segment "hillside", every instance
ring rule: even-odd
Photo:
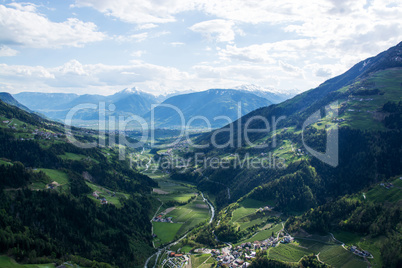
[[[202,162],[190,161],[186,169],[178,168],[172,172],[172,179],[196,183],[198,188],[212,196],[219,211],[216,221],[210,226],[201,230],[191,238],[196,241],[214,247],[217,243],[212,230],[221,242],[243,243],[249,239],[261,240],[278,231],[277,221],[287,222],[288,229],[295,233],[301,228],[319,236],[320,244],[313,247],[302,239],[297,241],[302,248],[316,248],[312,250],[302,250],[292,245],[268,250],[267,256],[282,261],[299,260],[304,254],[319,253],[315,249],[325,251],[320,259],[336,267],[365,267],[363,260],[355,257],[353,253],[346,251],[328,235],[329,231],[352,232],[343,237],[346,241],[355,235],[368,238],[367,242],[360,245],[375,254],[375,258],[369,261],[373,264],[387,263],[391,267],[398,267],[398,262],[392,262],[390,257],[400,252],[399,233],[400,198],[393,195],[394,206],[387,202],[364,205],[352,202],[350,210],[343,202],[362,191],[366,197],[381,199],[374,191],[365,191],[383,182],[387,184],[402,173],[402,142],[400,138],[402,123],[402,42],[387,51],[359,63],[343,74],[325,82],[318,87],[279,104],[255,110],[223,128],[196,138],[198,145],[206,145],[206,148],[190,148],[183,153],[172,151],[181,156],[197,153],[202,155]],[[245,132],[245,126],[253,130],[264,130],[266,125],[262,118],[266,118],[272,128],[272,118],[283,116],[274,130]],[[331,203],[342,208],[332,221],[319,215],[331,217]],[[333,142],[336,154],[321,158],[327,149],[327,142]],[[258,209],[268,205],[275,209],[271,212],[261,214],[255,213]],[[217,168],[216,159],[224,160],[225,167]],[[383,238],[378,241],[379,230],[386,230]],[[226,145],[218,148],[211,145],[213,140],[219,145]],[[387,211],[391,218],[381,214],[381,210]],[[289,217],[293,215],[303,215],[300,219]],[[313,120],[307,121],[314,114]],[[276,215],[281,218],[271,218]],[[343,258],[333,258],[338,255]]]
[[[177,107],[181,112],[184,118],[184,124],[188,123],[190,119],[195,118],[197,119],[191,122],[191,127],[207,127],[206,120],[210,123],[212,128],[216,128],[226,125],[228,122],[236,120],[240,116],[244,115],[258,108],[272,104],[271,102],[264,98],[256,96],[255,94],[248,92],[229,89],[211,89],[206,91],[192,93],[174,96],[164,101],[161,105],[165,105]],[[154,116],[157,127],[180,128],[182,123],[180,114],[175,110],[169,107],[165,107],[159,106],[154,109]],[[146,116],[147,120],[151,119],[150,111]],[[239,115],[238,107],[241,102],[241,110]],[[215,118],[217,117],[226,117],[224,118]]]
[[[312,204],[322,202],[318,200],[328,194],[342,195],[375,181],[382,176],[388,177],[400,173],[398,162],[401,158],[399,133],[401,128],[401,110],[402,92],[400,84],[402,80],[402,43],[387,51],[359,63],[345,73],[327,81],[318,87],[282,103],[259,109],[250,113],[222,129],[204,135],[198,138],[199,144],[208,146],[204,149],[194,151],[204,153],[208,157],[218,156],[228,158],[233,162],[238,154],[243,161],[244,157],[262,159],[270,154],[288,168],[285,169],[272,168],[264,169],[250,169],[233,166],[224,170],[205,169],[202,176],[192,176],[201,186],[213,188],[214,192],[224,191],[228,186],[232,191],[232,197],[239,198],[250,191],[255,187],[269,183],[270,187],[284,187],[282,183],[276,183],[274,179],[289,180],[290,173],[300,173],[302,166],[313,166],[312,171],[306,171],[310,181],[306,184],[310,189],[305,188],[306,194],[314,187],[321,198],[313,192]],[[307,151],[303,143],[319,152],[325,151],[326,137],[325,125],[338,126],[338,165],[333,168],[314,157]],[[278,118],[284,116],[277,124],[276,132],[247,132],[248,144],[244,138],[244,127],[249,118],[266,118],[272,128],[272,118]],[[302,127],[307,118],[315,112],[334,102],[338,113],[336,117],[331,114],[325,116],[302,131]],[[250,121],[248,128],[252,130],[266,128],[261,119]],[[208,176],[211,181],[216,180],[226,186],[220,187],[202,178]],[[215,149],[211,144],[212,137],[218,145],[227,144],[224,148]],[[298,202],[296,197],[293,203],[310,207],[310,203]],[[232,138],[228,135],[231,128]],[[376,164],[370,164],[375,158]],[[376,150],[379,145],[382,150]],[[300,195],[304,192],[299,189]]]
[[[28,112],[30,112],[32,111],[25,106],[20,103],[10,94],[6,92],[0,92],[0,100],[1,100],[6,103],[17,107]]]
[[[120,267],[139,267],[152,252],[150,215],[154,208],[155,200],[148,195],[157,184],[150,178],[131,169],[129,161],[119,161],[119,148],[100,145],[90,149],[77,148],[66,139],[71,135],[83,143],[96,142],[99,132],[73,128],[71,133],[66,133],[63,125],[42,118],[0,101],[0,211],[1,238],[0,245],[1,251],[11,256],[19,262],[40,263],[62,263],[68,260],[83,267],[110,267],[116,265]]]

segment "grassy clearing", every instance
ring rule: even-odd
[[[235,222],[244,217],[255,213],[258,208],[264,207],[268,205],[273,205],[269,203],[271,202],[263,202],[251,199],[246,199],[239,203],[240,207],[233,211],[231,222]]]
[[[153,222],[154,232],[157,236],[158,237],[154,239],[155,246],[157,247],[163,244],[165,244],[175,239],[177,233],[182,226],[184,224],[180,223],[171,223],[157,222]]]
[[[120,201],[120,199],[128,199],[129,195],[124,193],[111,191],[103,187],[87,182],[86,183],[93,191],[94,192],[98,192],[99,197],[103,197],[107,199],[108,202],[114,205],[118,208],[122,207],[122,205]],[[87,195],[88,197],[96,202],[100,203],[100,201],[94,197],[93,198],[92,193]]]
[[[5,161],[0,159],[0,165],[12,165],[12,163]]]
[[[68,184],[68,175],[63,172],[58,170],[50,169],[44,169],[40,168],[42,169],[38,169],[38,171],[43,171],[46,175],[50,177],[50,179],[57,182],[57,183],[61,185]]]
[[[348,232],[344,231],[337,231],[339,232],[334,232],[333,234],[336,239],[348,245],[352,245],[356,244],[360,241],[361,237],[355,233]]]
[[[23,265],[19,264],[14,260],[10,258],[7,256],[0,256],[0,267],[5,268],[52,268],[56,267],[52,264],[27,264]]]
[[[59,155],[60,158],[64,160],[69,160],[80,161],[87,158],[86,156],[78,154],[70,153],[67,152],[63,155]]]
[[[185,245],[187,246],[183,246],[180,250],[180,252],[189,253],[190,251],[193,247],[191,246]]]

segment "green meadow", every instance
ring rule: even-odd
[[[0,267],[3,268],[52,268],[56,267],[52,264],[27,264],[21,265],[23,264],[19,264],[14,260],[12,259],[7,256],[0,256]]]
[[[182,227],[183,223],[173,223],[157,222],[153,222],[154,232],[157,236],[154,240],[155,247],[159,247],[159,246],[170,242],[174,240],[179,229]]]

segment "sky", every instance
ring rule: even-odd
[[[303,91],[313,88],[328,79],[344,72],[360,61],[377,54],[402,41],[402,1],[396,0],[240,0],[69,0],[43,1],[12,1],[0,0],[0,91],[15,93],[27,91],[40,92],[68,92],[80,94],[96,94],[109,95],[127,88],[136,87],[140,90],[156,94],[191,90],[198,91],[213,88],[231,88],[246,84],[252,84],[282,92]]]

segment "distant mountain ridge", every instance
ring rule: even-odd
[[[31,109],[55,120],[64,121],[68,113],[72,108],[82,104],[93,104],[97,105],[103,102],[105,105],[107,116],[127,116],[132,115],[145,116],[150,123],[150,113],[152,106],[162,103],[167,104],[174,105],[182,111],[186,120],[195,116],[205,116],[211,122],[213,122],[213,127],[221,127],[229,122],[221,119],[220,122],[214,122],[213,118],[217,116],[227,116],[231,121],[236,120],[239,116],[237,112],[237,103],[242,101],[242,109],[241,116],[258,108],[282,101],[292,96],[289,94],[281,94],[265,90],[265,89],[252,85],[247,87],[246,86],[236,89],[214,89],[198,92],[192,92],[184,94],[177,92],[171,94],[155,96],[149,93],[143,92],[136,88],[127,88],[112,95],[107,96],[92,94],[88,94],[80,95],[68,93],[51,93],[23,92],[14,95],[15,99]],[[78,125],[85,125],[85,121],[91,121],[98,120],[100,112],[96,109],[85,109],[77,112],[74,117]],[[166,114],[157,112],[156,122],[158,126],[171,128],[180,125],[180,121],[174,119],[174,115],[170,109]],[[201,126],[199,119],[194,126]]]
[[[211,123],[212,128],[220,127],[227,124],[228,120],[233,121],[239,117],[238,111],[238,104],[241,104],[240,116],[244,115],[252,111],[261,107],[267,106],[273,104],[268,100],[252,93],[231,89],[209,89],[209,90],[174,96],[166,100],[154,109],[155,121],[158,127],[177,127],[181,126],[181,118],[177,111],[168,107],[162,107],[167,105],[177,107],[183,114],[186,123],[195,118],[199,118],[191,122],[191,127],[207,127],[205,120]],[[150,121],[151,112],[144,116]],[[220,116],[220,119],[215,118]],[[224,120],[222,116],[226,118]]]
[[[48,93],[26,92],[19,93],[14,95],[15,98],[28,107],[45,115],[50,118],[63,121],[68,113],[72,108],[82,104],[93,104],[98,105],[103,102],[108,111],[110,104],[114,104],[114,110],[109,112],[108,115],[113,115],[115,116],[133,114],[138,115],[142,115],[149,111],[152,104],[158,103],[154,95],[140,91],[135,88],[130,89],[125,89],[112,95],[107,96],[92,94],[81,95],[66,93]],[[86,110],[81,110],[75,114],[74,119],[83,120],[98,120],[99,116],[99,109],[84,109]]]

